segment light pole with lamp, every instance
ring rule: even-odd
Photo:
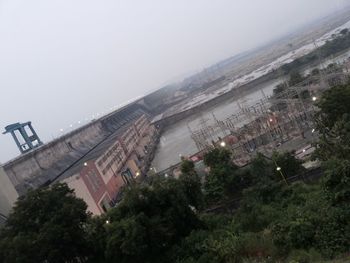
[[[280,166],[279,167],[275,161],[274,160],[276,167],[276,171],[278,171],[282,177],[287,186],[288,186],[288,183],[284,174],[283,175],[282,168]]]

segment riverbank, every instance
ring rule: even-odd
[[[234,97],[238,99],[248,94],[259,90],[258,85],[262,85],[272,81],[277,80],[278,76],[278,72],[272,72],[239,87],[233,89],[214,98],[187,110],[168,116],[161,116],[157,119],[155,118],[152,122],[156,125],[162,126],[164,128],[175,123],[184,119],[192,115],[197,114],[205,109],[213,107]]]
[[[337,37],[329,39],[330,32],[320,39],[315,41],[315,47],[313,48],[308,45],[304,47],[283,56],[271,63],[261,68],[254,71],[240,79],[225,83],[222,87],[208,93],[202,92],[192,99],[184,103],[180,103],[164,113],[159,115],[154,118],[153,123],[165,127],[181,120],[193,114],[195,114],[209,107],[213,107],[231,97],[236,96],[243,95],[253,91],[256,86],[261,85],[265,82],[271,81],[275,79],[285,77],[295,70],[300,71],[320,65],[320,66],[331,57],[340,56],[348,51],[350,47],[350,32],[348,28],[350,25],[350,21],[344,25],[344,29],[339,31]],[[302,56],[297,56],[295,52],[302,54]],[[322,45],[317,48],[317,43]],[[229,75],[227,79],[231,79]],[[244,84],[241,84],[242,80]]]

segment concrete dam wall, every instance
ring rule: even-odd
[[[94,149],[97,145],[105,140],[124,125],[145,113],[148,113],[143,105],[133,104],[103,117],[60,137],[29,152],[19,156],[3,165],[4,170],[20,195],[24,194],[30,189],[39,187],[48,183],[69,168],[76,162]]]

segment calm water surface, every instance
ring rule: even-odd
[[[257,101],[262,98],[263,95],[261,89],[267,96],[272,94],[273,88],[282,81],[279,79],[260,85],[257,91],[251,93],[243,97],[237,97],[227,100],[227,101],[203,111],[200,114],[196,114],[174,124],[168,127],[163,133],[160,139],[160,143],[158,146],[153,162],[153,166],[158,171],[164,170],[170,166],[180,162],[180,156],[188,156],[197,152],[198,150],[194,142],[191,138],[191,134],[188,125],[193,129],[198,128],[201,120],[204,119],[208,120],[208,124],[213,123],[214,122],[212,114],[213,112],[218,119],[224,119],[239,111],[238,101],[242,102],[242,98],[246,105],[254,104]]]
[[[261,90],[268,96],[272,94],[273,89],[276,85],[285,80],[281,78],[263,84],[258,86],[255,91],[247,95],[239,97],[235,97],[215,106],[201,112],[201,114],[197,114],[189,117],[168,127],[163,133],[153,161],[153,167],[158,171],[164,170],[170,166],[178,163],[181,156],[188,156],[197,152],[198,150],[194,142],[191,138],[191,134],[188,125],[193,129],[197,129],[201,120],[203,119],[207,119],[209,124],[214,122],[212,115],[213,112],[217,118],[222,120],[239,111],[238,103],[236,102],[244,100],[246,105],[253,104],[263,97]],[[322,63],[321,68],[325,67],[331,63],[341,63],[350,57],[350,50],[340,55],[327,60]],[[311,68],[304,70],[304,74],[309,72],[313,69]]]

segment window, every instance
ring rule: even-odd
[[[102,183],[100,179],[96,173],[97,172],[90,170],[87,174],[87,178],[91,186],[93,191],[95,192],[99,190],[102,185]]]

